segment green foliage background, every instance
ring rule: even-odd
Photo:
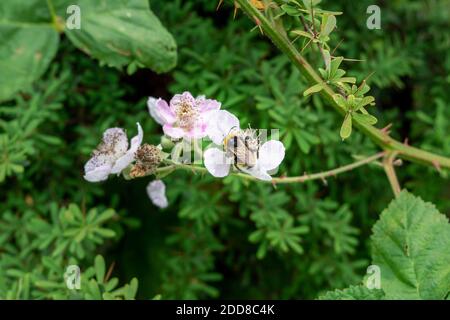
[[[142,124],[147,142],[158,144],[162,130],[149,116],[146,105],[148,95],[169,99],[175,93],[190,91],[195,95],[203,94],[221,101],[224,108],[238,115],[242,124],[251,123],[252,127],[279,128],[287,153],[279,174],[297,175],[321,171],[350,163],[353,157],[372,154],[378,149],[358,131],[343,143],[339,136],[341,118],[323,104],[319,97],[302,97],[308,85],[283,56],[259,32],[240,11],[233,20],[233,7],[226,6],[217,11],[215,0],[151,0],[151,8],[175,39],[178,49],[178,62],[173,71],[159,75],[140,65],[129,68],[131,75],[124,70],[100,66],[98,61],[79,51],[62,35],[57,53],[43,77],[0,106],[0,297],[23,299],[106,298],[152,298],[159,294],[164,299],[231,298],[297,299],[314,298],[328,290],[360,283],[371,260],[370,237],[374,223],[393,197],[382,168],[372,165],[320,182],[276,186],[245,182],[234,176],[222,180],[177,171],[165,179],[170,206],[162,211],[153,207],[144,190],[151,177],[132,181],[110,178],[106,183],[94,184],[83,181],[83,166],[106,128],[120,126],[133,132],[136,120]],[[375,71],[369,82],[377,102],[375,112],[381,128],[392,122],[392,135],[401,140],[407,138],[413,145],[450,156],[450,51],[449,14],[444,1],[387,1],[378,3],[382,10],[382,30],[366,29],[366,9],[373,1],[339,1],[323,0],[322,8],[345,12],[338,19],[337,37],[331,40],[332,47],[344,39],[337,52],[346,57],[365,60],[361,62],[344,62],[349,74],[360,79]],[[397,170],[402,187],[436,205],[443,214],[450,214],[450,187],[446,172],[437,173],[436,169],[406,163]],[[63,275],[68,264],[79,264],[83,273],[82,291],[66,290]],[[321,63],[317,52],[307,57],[318,67]],[[104,282],[105,274],[113,263],[111,275]]]

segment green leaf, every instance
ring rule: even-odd
[[[99,283],[103,283],[105,276],[105,263],[104,259],[101,255],[97,255],[95,258],[94,265],[97,280]]]
[[[309,33],[302,30],[295,30],[291,31],[291,33],[297,35],[305,37],[311,39],[313,39],[313,36]]]
[[[341,95],[339,94],[335,94],[333,97],[334,101],[341,107],[345,109],[347,111],[348,109],[347,102],[345,98]]]
[[[329,72],[330,79],[333,79],[338,69],[344,58],[344,57],[340,56],[342,57],[337,57],[332,60],[330,64],[330,74]]]
[[[87,0],[67,0],[58,3],[61,16],[65,16],[65,11],[68,3],[80,5],[81,13],[81,28],[72,30],[65,28],[64,32],[73,44],[81,50],[110,66],[121,67],[134,63],[138,66],[142,65],[159,73],[168,71],[174,67],[177,59],[176,44],[171,34],[166,30],[150,8],[148,0],[124,0],[120,1],[112,0],[97,1]]]
[[[28,1],[0,1],[0,32],[1,36],[0,53],[0,102],[10,99],[16,92],[29,86],[43,74],[56,54],[59,42],[59,37],[57,32],[50,23],[50,16],[41,9],[43,4],[42,0],[30,0]]]
[[[101,300],[102,298],[101,292],[97,282],[94,281],[96,280],[91,279],[88,283],[89,294],[88,299],[91,300]]]
[[[434,205],[425,202],[421,199],[407,192],[403,191],[382,213],[379,220],[374,226],[372,239],[373,263],[379,266],[381,271],[381,285],[388,299],[445,299],[450,291],[450,225],[447,218],[436,209]]]
[[[352,84],[356,83],[356,78],[352,77],[342,77],[336,80],[337,82],[346,83],[352,83]]]
[[[340,131],[340,135],[342,139],[342,140],[346,139],[351,135],[352,127],[352,117],[350,113],[347,113],[342,124]]]
[[[292,16],[299,16],[301,15],[301,11],[300,11],[295,7],[287,4],[283,4],[282,6],[281,4],[281,8],[287,15]]]
[[[324,49],[323,51],[323,55],[326,69],[329,69],[331,64],[331,56],[329,51]]]
[[[355,113],[352,114],[352,115],[355,120],[362,123],[372,125],[376,124],[378,120],[377,119],[377,118],[369,114]]]
[[[109,209],[105,211],[96,218],[95,221],[96,224],[101,224],[105,222],[115,216],[116,213],[115,212],[113,209]]]
[[[356,110],[369,104],[373,104],[375,100],[376,99],[372,96],[367,96],[362,98],[361,102],[359,102],[358,107]]]
[[[329,35],[333,30],[336,26],[336,19],[334,15],[325,14],[322,16],[322,20],[321,29],[320,35],[325,37]]]
[[[357,286],[351,286],[345,289],[339,290],[330,291],[323,295],[319,296],[318,300],[379,300],[383,299],[384,294],[382,290],[378,289],[369,289],[362,285]]]
[[[112,230],[104,228],[96,228],[95,231],[97,233],[101,236],[107,238],[111,238],[115,236],[117,234]]]
[[[323,88],[323,83],[319,83],[317,84],[316,84],[306,90],[305,91],[303,95],[306,96],[311,95],[309,94],[320,92]]]
[[[129,286],[126,294],[126,298],[129,299],[134,299],[136,295],[138,288],[138,282],[137,278],[132,278],[132,279]]]

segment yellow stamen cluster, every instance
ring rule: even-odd
[[[197,108],[187,101],[184,101],[178,105],[176,109],[177,124],[182,128],[186,130],[189,130],[193,128],[198,118],[199,114]]]

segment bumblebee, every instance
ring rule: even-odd
[[[233,159],[233,164],[236,169],[243,172],[243,169],[249,169],[255,166],[259,155],[259,149],[260,143],[259,138],[256,134],[256,130],[250,129],[245,130],[233,131],[228,134],[224,140],[224,149],[228,157]]]

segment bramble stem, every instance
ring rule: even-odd
[[[323,83],[323,79],[319,75],[303,56],[300,53],[286,36],[278,32],[275,28],[262,12],[257,9],[247,0],[234,0],[239,6],[263,31],[280,50],[288,57],[311,84]],[[450,168],[450,158],[434,154],[408,145],[400,142],[392,138],[386,133],[370,125],[365,124],[353,118],[354,125],[383,149],[397,152],[399,157],[415,162],[424,164],[431,165],[437,168]],[[320,93],[337,112],[344,116],[346,111],[334,101],[333,96],[336,94],[330,86],[324,84],[324,88]]]
[[[391,152],[386,155],[386,156],[383,161],[383,167],[387,176],[395,197],[398,197],[401,191],[401,188],[395,171],[393,162],[395,159],[396,154],[395,152]]]
[[[385,156],[386,152],[381,152],[350,164],[327,171],[311,174],[305,174],[301,176],[287,177],[275,177],[270,181],[262,181],[250,175],[239,173],[232,173],[230,174],[244,179],[252,181],[257,181],[278,184],[300,183],[315,180],[324,180],[329,177],[335,176],[373,162]],[[207,169],[204,167],[178,163],[169,160],[165,160],[169,165],[156,169],[156,174],[161,174],[179,169],[193,172],[194,173],[208,173]]]

